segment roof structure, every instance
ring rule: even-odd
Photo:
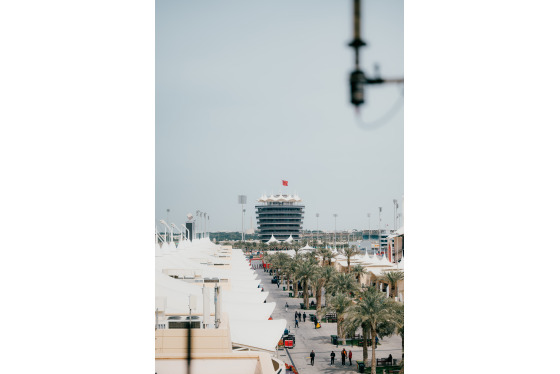
[[[271,237],[269,240],[269,241],[266,242],[266,244],[270,244],[276,242],[280,242],[274,237],[273,233]]]
[[[264,202],[262,203],[269,202],[301,202],[302,200],[297,194],[295,195],[287,195],[279,194],[278,195],[274,195],[266,196],[268,195],[263,195],[256,201],[259,202]]]

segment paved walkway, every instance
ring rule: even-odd
[[[284,291],[271,282],[272,277],[262,269],[257,269],[264,291],[270,292],[266,302],[276,302],[277,305],[272,315],[273,319],[284,319],[288,321],[287,328],[295,334],[296,342],[294,349],[289,349],[289,353],[297,370],[302,374],[325,373],[357,373],[357,367],[354,361],[363,359],[362,347],[335,345],[331,344],[330,335],[336,335],[336,323],[321,323],[322,327],[315,330],[313,324],[307,317],[306,322],[300,321],[299,328],[295,328],[295,320],[294,315],[295,311],[304,312],[298,303],[303,302],[303,298],[288,298],[288,291]],[[401,338],[397,335],[392,336],[381,340],[376,353],[376,358],[384,358],[391,354],[395,358],[401,359]],[[353,353],[352,366],[349,366],[347,359],[345,367],[341,365],[341,352],[343,348]],[[278,353],[278,358],[290,364],[290,359],[282,348]],[[311,350],[315,350],[315,365],[311,367],[309,354]],[[335,365],[330,365],[330,352],[335,351]],[[371,360],[371,347],[368,347],[369,360]],[[287,313],[284,309],[287,301],[289,306]],[[315,314],[315,311],[305,311],[311,313]]]

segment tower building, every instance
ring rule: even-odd
[[[258,203],[255,207],[256,211],[259,240],[266,242],[273,236],[280,241],[288,239],[291,235],[294,240],[300,240],[303,227],[304,210],[305,206],[301,204],[302,200],[299,196],[278,194],[269,196],[264,195],[257,201]]]

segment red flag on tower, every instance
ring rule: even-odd
[[[288,181],[284,180],[282,180],[283,187],[284,186],[288,186]]]

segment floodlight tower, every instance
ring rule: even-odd
[[[242,241],[244,241],[244,215],[245,211],[244,206],[246,203],[247,199],[246,195],[238,195],[238,204],[241,204],[242,209],[241,213],[243,214],[241,215],[242,221],[242,233],[241,231],[242,237]]]

